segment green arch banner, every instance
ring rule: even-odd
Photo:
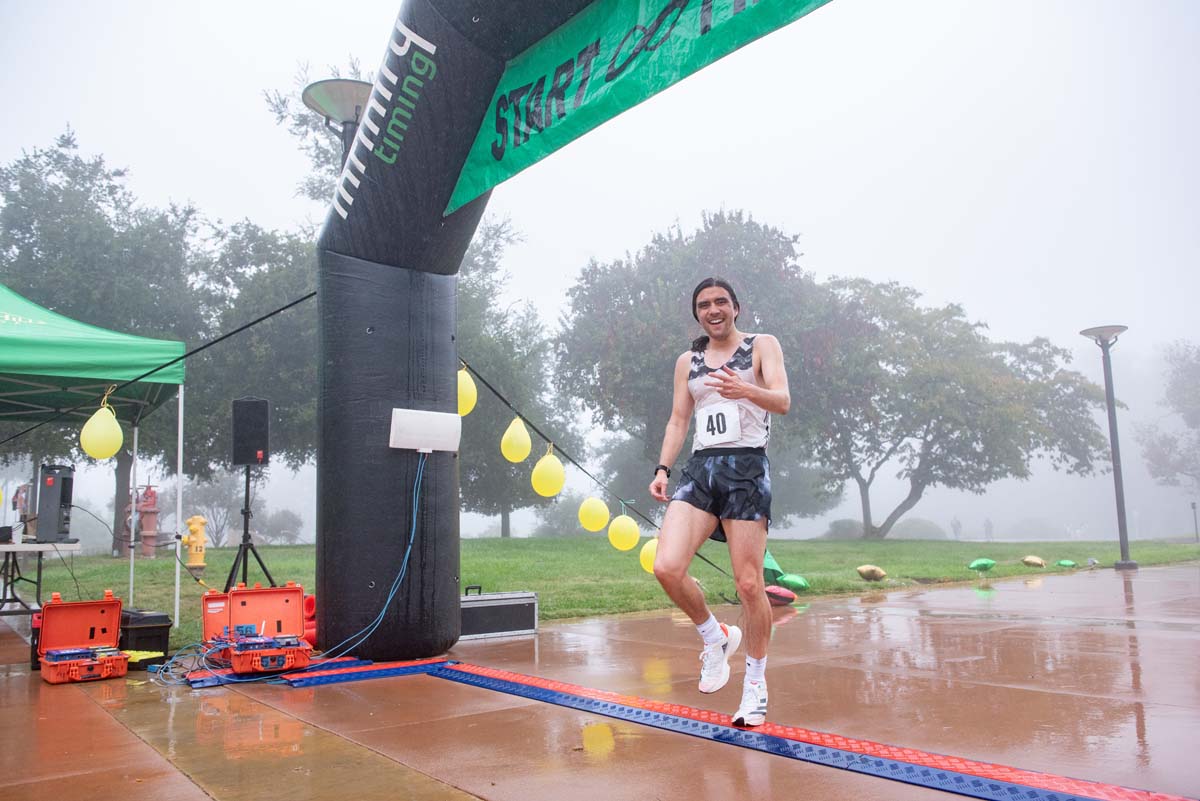
[[[598,0],[507,63],[445,211],[449,214],[524,169],[615,116],[735,50],[819,8],[830,0],[659,0]]]

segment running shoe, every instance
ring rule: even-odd
[[[740,705],[732,720],[733,726],[750,727],[762,725],[766,719],[768,695],[765,681],[761,682],[748,682],[744,682],[742,697]]]
[[[699,689],[703,693],[712,693],[718,691],[727,683],[730,673],[728,658],[737,650],[742,638],[742,632],[738,626],[721,624],[724,637],[719,641],[705,646],[700,655],[702,666]]]

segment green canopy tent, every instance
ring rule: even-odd
[[[0,423],[38,423],[59,417],[61,422],[85,422],[95,411],[107,387],[125,383],[185,354],[183,342],[153,339],[112,331],[80,322],[47,309],[0,285]],[[133,427],[133,465],[130,486],[137,490],[137,429],[141,419],[175,395],[178,415],[178,475],[182,475],[183,402],[184,364],[179,361],[109,395],[109,404],[120,421]],[[179,561],[176,565],[175,620],[179,619]],[[128,603],[132,604],[134,548],[130,546],[130,583]],[[182,492],[178,492],[176,504],[176,527],[182,516]],[[136,535],[136,514],[132,515],[131,532]]]

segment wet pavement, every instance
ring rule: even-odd
[[[411,798],[416,799],[666,798],[950,799],[947,793],[775,756],[422,675],[296,689],[268,684],[198,690],[158,687],[136,671],[124,680],[50,686],[31,673],[11,634],[0,640],[0,708],[0,799],[335,799]],[[1174,795],[1200,796],[1200,564],[1119,573],[1102,569],[959,587],[895,590],[778,609],[768,671],[771,721],[840,735]],[[449,659],[731,714],[737,705],[743,667],[738,657],[729,686],[708,697],[696,691],[698,640],[691,624],[678,613],[658,612],[546,624],[536,637],[470,641],[455,646]],[[737,622],[737,607],[715,609],[722,621]]]

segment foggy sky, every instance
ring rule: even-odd
[[[801,237],[804,264],[818,276],[853,275],[914,285],[930,303],[959,302],[997,338],[1024,340],[1040,335],[1077,352],[1076,368],[1100,381],[1099,353],[1077,330],[1114,321],[1131,327],[1114,353],[1118,394],[1130,406],[1120,413],[1132,524],[1170,535],[1191,532],[1188,498],[1147,481],[1133,435],[1133,423],[1161,418],[1158,352],[1174,338],[1199,339],[1192,312],[1200,296],[1200,121],[1200,4],[1186,0],[1127,3],[1114,0],[835,0],[818,11],[719,62],[563,149],[494,191],[489,212],[508,217],[526,239],[507,258],[513,298],[531,298],[548,324],[558,321],[566,289],[588,259],[610,260],[635,251],[668,225],[694,229],[703,210],[739,208]],[[130,169],[129,187],[147,204],[191,201],[210,217],[287,228],[324,219],[324,208],[294,195],[307,163],[285,131],[274,124],[261,95],[265,89],[290,89],[299,63],[309,62],[313,81],[356,55],[368,71],[378,64],[399,3],[210,3],[204,8],[143,2],[96,3],[0,3],[0,85],[7,108],[0,132],[0,163],[50,142],[70,124],[83,150]],[[939,521],[992,518],[1000,534],[1021,515],[1067,521],[1084,515],[1096,537],[1112,529],[1112,478],[1068,479],[1039,473],[1032,483],[1005,482],[983,497],[934,491],[911,514]],[[858,506],[851,501],[834,516],[855,516]],[[752,305],[753,287],[740,291]]]

